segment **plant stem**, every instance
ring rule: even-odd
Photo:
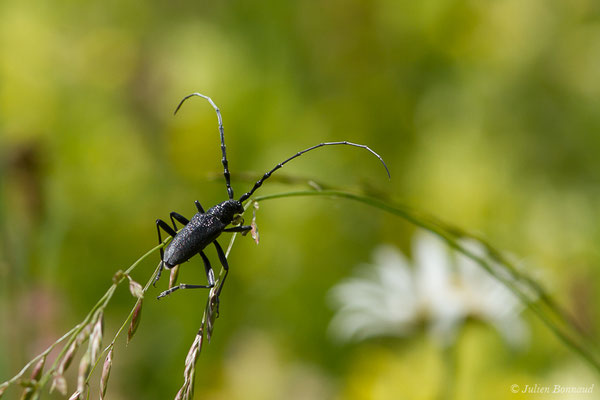
[[[312,196],[321,196],[354,200],[400,217],[438,236],[450,246],[474,261],[511,290],[546,326],[561,342],[588,362],[600,374],[600,362],[588,346],[584,345],[586,339],[552,298],[532,279],[519,272],[501,256],[499,252],[483,241],[443,222],[434,217],[424,214],[404,205],[395,204],[371,197],[339,190],[302,190],[254,197],[255,202],[291,197]],[[536,296],[531,296],[517,285],[515,281],[498,272],[488,261],[471,251],[458,241],[468,238],[477,240],[485,246],[491,258],[508,272],[510,277],[527,286]],[[560,323],[555,322],[558,318]],[[578,341],[572,337],[577,337]],[[536,299],[540,300],[541,304]]]

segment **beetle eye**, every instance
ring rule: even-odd
[[[235,214],[233,219],[232,222],[233,225],[240,225],[244,223],[244,219],[243,219],[242,215],[238,214]]]

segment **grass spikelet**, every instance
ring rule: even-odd
[[[28,400],[33,399],[39,389],[37,384],[42,375],[43,368],[46,360],[46,356],[43,356],[37,363],[33,369],[29,380],[23,382],[27,387],[25,388],[21,397],[22,400]]]
[[[4,383],[0,385],[0,397],[1,399],[6,389],[8,388],[9,384],[8,382],[4,382]]]
[[[107,389],[108,381],[110,374],[111,369],[113,360],[113,348],[112,345],[106,357],[103,367],[100,383],[100,388],[99,399],[102,400],[105,398],[105,394]]]
[[[103,334],[103,314],[104,313],[100,312],[90,337],[90,346],[89,350],[90,356],[90,361],[92,364],[95,363],[100,353],[101,349]]]
[[[143,288],[141,284],[135,281],[128,275],[129,283],[129,289],[131,294],[135,297],[141,300],[144,296],[144,292]]]
[[[177,281],[179,272],[179,265],[177,265],[170,270],[169,284],[168,288],[170,289],[170,288],[174,287]]]
[[[78,397],[74,397],[77,392],[80,396],[82,395],[86,387],[87,378],[90,372],[92,367],[91,360],[91,356],[89,350],[85,352],[80,361],[77,382],[77,391],[70,397],[76,399],[80,397]]]
[[[253,203],[253,217],[251,223],[251,228],[252,226],[251,232],[251,236],[257,245],[259,244],[260,236],[259,237],[258,227],[256,221],[256,213],[259,208],[259,203],[255,201]]]
[[[78,390],[77,389],[69,398],[69,400],[79,400],[82,394],[82,392]]]
[[[142,308],[143,301],[140,297],[137,302],[134,310],[128,331],[127,342],[128,345],[132,338],[140,324]]]
[[[176,395],[175,400],[187,400],[192,399],[193,395],[195,374],[195,365],[201,350],[203,338],[203,332],[200,328],[190,348],[186,357],[184,372],[184,383]]]
[[[50,390],[51,394],[55,389],[64,396],[66,396],[68,388],[67,386],[67,382],[63,374],[57,371],[54,375],[53,377],[52,384]]]

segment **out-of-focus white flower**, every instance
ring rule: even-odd
[[[425,323],[432,335],[446,345],[452,343],[460,326],[468,316],[491,324],[511,346],[523,345],[528,335],[527,327],[519,315],[523,307],[518,298],[508,289],[473,261],[460,253],[448,249],[439,239],[428,233],[418,232],[413,242],[414,265],[412,269],[408,260],[393,246],[383,245],[374,250],[374,263],[361,266],[357,276],[343,281],[331,289],[330,296],[337,311],[331,322],[330,328],[333,335],[342,340],[359,340],[379,336],[409,336],[419,324]],[[484,256],[485,252],[479,244],[474,242],[462,243],[473,253]]]

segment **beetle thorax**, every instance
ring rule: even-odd
[[[243,214],[244,210],[241,202],[232,199],[225,201],[210,208],[207,212],[207,214],[211,214],[217,217],[223,224],[228,225],[232,222],[236,214]]]

